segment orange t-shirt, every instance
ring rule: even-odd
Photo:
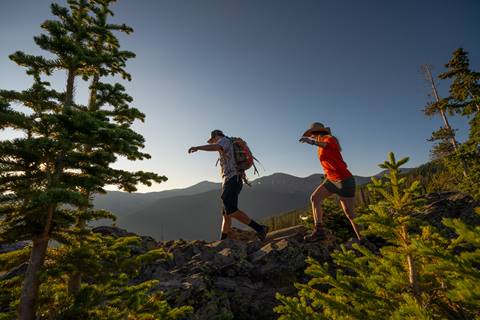
[[[327,144],[326,147],[318,147],[318,156],[326,177],[329,180],[335,181],[339,181],[343,180],[352,176],[351,172],[347,169],[347,165],[343,160],[342,156],[340,152],[340,147],[337,141],[334,137],[330,136],[326,136],[322,137],[320,135],[317,139],[318,142],[323,142]]]

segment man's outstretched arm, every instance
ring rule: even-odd
[[[223,148],[218,144],[207,144],[209,145],[198,146],[189,148],[188,153],[192,153],[198,151],[217,151],[222,152],[223,150]]]

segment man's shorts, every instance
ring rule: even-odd
[[[355,188],[356,190],[355,180],[353,176],[350,177],[345,179],[341,181],[332,181],[327,179],[326,178],[322,184],[329,191],[342,197],[348,198],[355,197]]]
[[[222,189],[222,193],[221,198],[223,202],[223,207],[222,214],[226,214],[228,215],[238,211],[238,198],[243,186],[243,182],[241,178],[237,175],[230,178],[223,184]]]

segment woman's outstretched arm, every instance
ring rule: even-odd
[[[299,142],[303,143],[307,143],[308,144],[313,145],[324,148],[327,146],[327,143],[323,142],[320,142],[310,138],[311,137],[307,137],[303,136],[305,137],[300,138]]]

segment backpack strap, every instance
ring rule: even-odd
[[[258,174],[256,175],[260,176],[259,172],[255,164],[255,160],[257,162],[263,167],[263,166],[259,160],[254,156],[252,154],[252,156],[254,160],[253,166],[254,170],[254,174]],[[263,168],[264,170],[266,169],[264,168]]]
[[[253,163],[254,173],[254,174],[258,174],[256,175],[260,176],[259,172],[255,164],[256,163]]]
[[[250,187],[252,186],[250,181],[248,179],[246,175],[245,171],[236,170],[238,171],[238,179],[241,179],[244,183]]]
[[[241,171],[237,169],[237,170],[239,173],[239,178],[241,178],[245,184],[251,187],[252,186],[251,183],[248,179],[246,175],[245,171]],[[256,173],[259,177],[260,176],[259,172],[255,164],[256,163],[253,163],[254,173],[255,175]],[[252,155],[253,159],[256,161],[260,164],[261,164],[259,160]]]

